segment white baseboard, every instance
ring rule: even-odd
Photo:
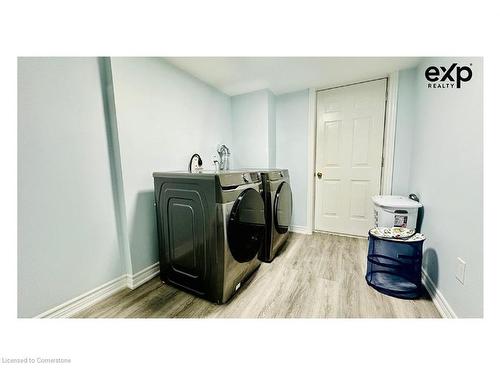
[[[332,235],[344,237],[360,239],[367,239],[368,236],[362,235],[363,236],[358,235],[354,235],[342,233],[332,232],[321,230],[314,229],[314,233],[318,233]]]
[[[297,233],[310,235],[312,234],[312,230],[305,226],[301,226],[291,225],[289,229],[292,232]]]
[[[422,283],[429,293],[435,306],[440,314],[444,318],[452,318],[456,320],[457,316],[442,294],[431,279],[426,272],[422,268]]]
[[[133,275],[126,274],[108,282],[92,290],[59,305],[34,317],[37,318],[68,318],[73,316],[79,312],[97,303],[126,288],[134,289],[138,287],[156,276],[159,272],[159,262],[149,266]]]
[[[132,275],[123,275],[79,296],[67,301],[62,304],[35,316],[35,318],[68,318],[114,294],[126,288],[134,289],[145,283],[155,277],[159,272],[159,264],[158,262]],[[443,318],[457,318],[455,313],[444,297],[424,270],[422,270],[422,283],[429,293],[437,309]],[[305,227],[299,226],[291,226],[289,230],[296,233],[309,234],[313,233]]]
[[[126,282],[126,275],[121,276],[108,282],[92,290],[70,300],[65,302],[64,303],[38,315],[34,318],[67,318],[72,316],[98,302],[122,290],[127,287]]]
[[[127,287],[133,290],[148,281],[155,277],[160,272],[159,267],[159,262],[154,263],[156,264],[151,265],[133,275],[127,275]]]

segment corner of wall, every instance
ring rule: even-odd
[[[315,168],[316,136],[316,108],[317,92],[315,88],[309,88],[308,93],[308,136],[307,153],[308,157],[307,164],[307,223],[307,228],[311,233],[314,228],[314,201],[315,193],[314,178],[313,176]]]
[[[122,268],[124,273],[129,274],[133,274],[130,245],[128,238],[128,233],[124,192],[120,150],[117,123],[117,117],[115,103],[111,58],[109,57],[99,57],[99,63],[105,113],[106,130],[108,141],[108,149],[111,167],[113,196],[115,207],[115,215],[118,232],[118,238],[121,256],[122,256]]]
[[[276,97],[271,91],[267,90],[268,92],[268,147],[269,153],[268,158],[269,168],[276,168]]]
[[[396,121],[393,162],[392,189],[392,194],[399,195],[407,195],[411,192],[409,188],[410,184],[410,173],[413,145],[413,135],[416,122],[416,86],[415,82],[416,78],[416,67],[399,71],[398,76]]]

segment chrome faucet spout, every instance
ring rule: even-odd
[[[222,170],[228,170],[229,168],[229,161],[230,151],[228,147],[224,144],[220,144],[217,149],[217,153],[219,154],[219,169]]]

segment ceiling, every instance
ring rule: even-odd
[[[360,81],[384,76],[392,72],[416,66],[420,62],[420,57],[169,57],[165,59],[172,64],[225,93],[231,96],[267,88],[277,95],[309,88],[321,88]]]

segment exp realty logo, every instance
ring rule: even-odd
[[[428,82],[427,87],[430,88],[461,88],[463,82],[467,82],[471,80],[473,74],[472,69],[468,66],[460,66],[459,67],[457,63],[453,63],[449,68],[441,66],[440,67],[432,66],[428,67],[425,71],[425,76]]]

